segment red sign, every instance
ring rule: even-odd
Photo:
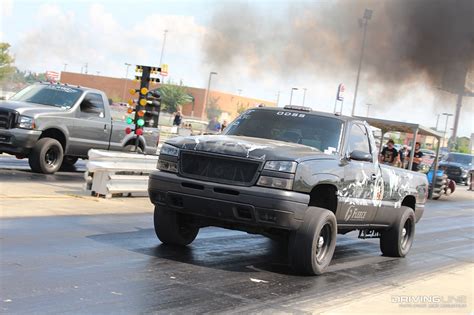
[[[337,100],[342,101],[344,100],[344,95],[345,87],[343,83],[341,83],[340,85],[339,83],[337,95]]]
[[[52,81],[54,82],[58,80],[59,78],[59,73],[57,72],[51,71],[47,71],[45,74],[48,81]]]

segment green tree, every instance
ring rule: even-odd
[[[13,57],[9,54],[9,50],[10,46],[8,43],[2,42],[0,44],[0,81],[2,81],[6,78],[7,78],[12,74],[15,72],[15,67],[12,66],[12,65],[14,61]]]
[[[469,149],[470,139],[467,137],[457,137],[456,139],[456,143],[454,149],[455,152],[464,153],[469,153],[470,155],[470,147]]]
[[[171,113],[176,112],[178,107],[188,103],[192,102],[193,98],[191,95],[189,95],[185,86],[184,87],[181,81],[179,85],[170,82],[167,84],[163,84],[159,89],[161,97],[161,110],[167,112]]]
[[[219,101],[220,97],[211,97],[208,102],[206,109],[206,113],[208,118],[211,119],[215,117],[219,117],[222,113],[222,111],[219,106]]]

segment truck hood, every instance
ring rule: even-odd
[[[67,110],[63,108],[53,106],[45,105],[34,103],[23,102],[13,101],[0,101],[0,108],[4,108],[14,110],[18,112],[19,114],[28,116],[33,117],[36,115],[46,113],[61,112]]]
[[[335,156],[324,154],[318,150],[308,146],[286,142],[257,138],[238,136],[216,135],[209,135],[207,136],[178,137],[167,140],[166,143],[182,149],[222,154],[264,160],[292,160],[299,161],[307,159],[331,159]]]
[[[439,166],[452,166],[460,168],[467,170],[473,169],[471,165],[462,164],[457,162],[448,162],[444,161],[439,163]]]

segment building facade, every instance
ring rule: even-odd
[[[86,87],[95,88],[104,91],[111,100],[126,102],[129,98],[129,90],[139,88],[139,82],[132,80],[121,78],[116,78],[97,75],[75,73],[69,72],[61,72],[60,82],[72,85],[78,85]],[[225,120],[229,121],[235,118],[239,112],[245,109],[258,106],[262,104],[266,106],[276,106],[276,102],[252,98],[211,90],[208,97],[208,104],[217,106],[222,112],[218,119],[222,121]],[[183,115],[205,120],[209,119],[205,102],[206,93],[206,89],[191,87],[187,87],[188,94],[193,97],[193,101],[182,106],[182,111]],[[150,89],[154,89],[159,88],[160,84],[150,83]]]

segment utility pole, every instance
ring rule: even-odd
[[[367,104],[369,103],[366,104],[367,108],[367,113],[366,117],[369,117],[369,112],[370,106],[374,105],[372,104]]]
[[[164,31],[163,39],[162,48],[161,52],[160,57],[159,67],[162,67],[163,57],[165,48],[166,40],[168,31],[166,28]],[[165,83],[164,82],[164,77],[162,74],[161,79],[161,84]]]
[[[208,84],[205,96],[204,105],[204,110],[207,110],[208,102],[208,97],[209,97],[211,81],[212,75],[216,75],[219,73],[211,71],[209,74]]]
[[[129,63],[124,63],[124,64],[126,67],[126,72],[125,76],[124,83],[123,91],[122,100],[125,101],[126,85],[127,86],[128,75],[129,67],[132,65]]]
[[[464,89],[465,81],[465,77],[462,85],[463,86],[459,88],[457,95],[456,110],[454,118],[454,122],[453,131],[451,138],[451,145],[455,145],[457,136],[457,132],[459,123],[459,119],[461,110],[463,97],[474,97],[474,92],[470,91],[465,91]],[[443,89],[442,87],[438,87],[438,89],[453,94],[454,92],[450,90]],[[443,115],[445,114],[444,112]]]
[[[299,89],[294,87],[291,89],[290,98],[289,105],[292,105],[292,100],[293,92],[294,90],[298,90]]]
[[[448,120],[450,116],[453,116],[453,114],[447,113],[443,113],[441,114],[446,116],[446,120],[443,139],[444,146],[446,146],[446,136],[447,132]]]
[[[303,96],[302,105],[303,107],[305,104],[305,97],[307,89],[308,88],[303,88],[304,92]]]
[[[368,22],[371,19],[373,11],[369,9],[365,9],[364,15],[363,18],[359,19],[359,23],[363,28],[363,38],[361,51],[357,75],[355,88],[353,101],[352,110],[351,116],[354,116],[357,96],[359,84],[361,70],[363,59],[365,49],[366,37],[367,28]]]
[[[438,114],[437,117],[435,130],[438,131],[439,119],[441,115],[442,114]]]

